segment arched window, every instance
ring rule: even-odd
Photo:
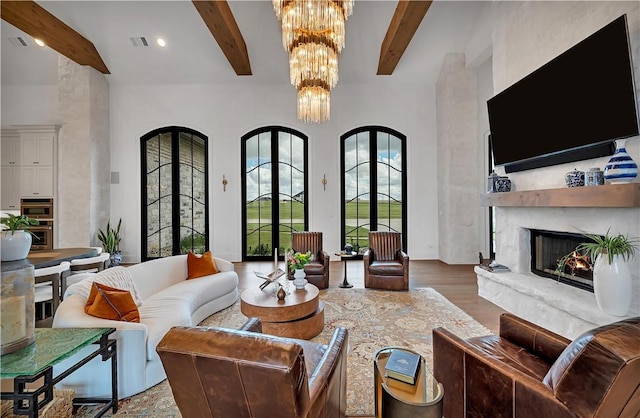
[[[280,256],[284,255],[284,250],[291,247],[291,231],[305,231],[308,226],[308,212],[306,192],[308,187],[307,172],[307,137],[301,133],[284,127],[264,127],[250,132],[242,137],[242,155],[243,165],[242,180],[243,202],[242,210],[243,226],[243,261],[252,260],[272,260],[276,247]]]
[[[341,136],[342,215],[341,226],[342,245],[351,244],[361,255],[368,246],[368,231],[396,231],[402,234],[403,249],[407,250],[407,201],[406,178],[406,137],[398,132],[388,128],[377,126],[369,126],[355,129]]]
[[[142,220],[142,261],[157,258],[186,253],[190,251],[201,253],[208,249],[209,236],[208,219],[208,154],[207,137],[200,133],[191,129],[182,127],[165,127],[150,132],[141,138]]]

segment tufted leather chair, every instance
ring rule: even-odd
[[[366,288],[372,288],[390,290],[407,290],[409,286],[409,257],[402,249],[401,234],[396,232],[377,231],[375,232],[369,232],[369,249],[363,254],[364,276],[364,284]]]
[[[448,418],[471,417],[564,418],[591,417],[595,418],[640,417],[640,316],[595,328],[582,334],[572,342],[563,337],[511,314],[501,314],[499,335],[476,337],[463,340],[442,328],[433,329],[434,376],[444,387],[443,415]]]
[[[324,289],[329,287],[329,264],[330,258],[329,253],[323,250],[323,232],[316,232],[305,231],[301,232],[292,232],[292,249],[297,252],[305,253],[309,250],[313,256],[313,260],[305,266],[304,271],[308,281],[320,289]]]
[[[183,417],[196,418],[205,417],[228,418],[336,418],[345,416],[346,406],[346,363],[348,340],[348,331],[344,328],[336,328],[328,345],[302,340],[284,338],[262,334],[260,319],[251,317],[240,330],[211,327],[172,327],[156,347],[162,362],[177,405]]]

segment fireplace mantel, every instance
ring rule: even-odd
[[[495,262],[508,266],[511,271],[494,274],[477,269],[479,295],[515,314],[570,338],[588,329],[614,319],[602,315],[592,293],[531,274],[531,230],[561,231],[581,234],[590,233],[603,235],[608,231],[614,234],[627,234],[634,238],[640,236],[640,183],[624,184],[493,193],[486,196],[482,204],[496,206],[495,229]],[[633,303],[627,315],[638,316],[640,312],[640,257],[635,257],[630,266],[633,283]]]
[[[519,191],[500,193],[488,193],[480,195],[480,202],[482,206],[488,206],[537,207],[592,207],[627,208],[640,207],[640,183],[629,183],[625,184],[613,184],[609,185],[537,190]]]

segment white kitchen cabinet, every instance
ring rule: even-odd
[[[20,133],[20,165],[24,166],[33,165],[53,165],[54,157],[54,143],[55,135],[50,133]]]
[[[0,199],[0,206],[2,210],[10,210],[14,211],[20,209],[20,189],[19,172],[20,168],[18,166],[6,165],[1,166],[1,187],[2,187]]]
[[[15,135],[8,136],[3,134],[1,140],[1,165],[19,165],[20,151],[20,140],[19,136]]]
[[[41,166],[36,165],[32,166],[20,166],[20,193],[21,197],[54,197],[54,170],[53,166]]]

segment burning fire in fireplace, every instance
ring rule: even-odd
[[[557,261],[556,274],[567,274],[575,276],[585,276],[589,274],[593,271],[593,264],[588,254],[582,254],[578,251],[574,251],[566,255]]]
[[[531,272],[536,275],[549,278],[555,281],[589,291],[593,293],[593,263],[586,251],[582,250],[579,245],[586,241],[584,235],[569,232],[538,230],[531,229]]]

